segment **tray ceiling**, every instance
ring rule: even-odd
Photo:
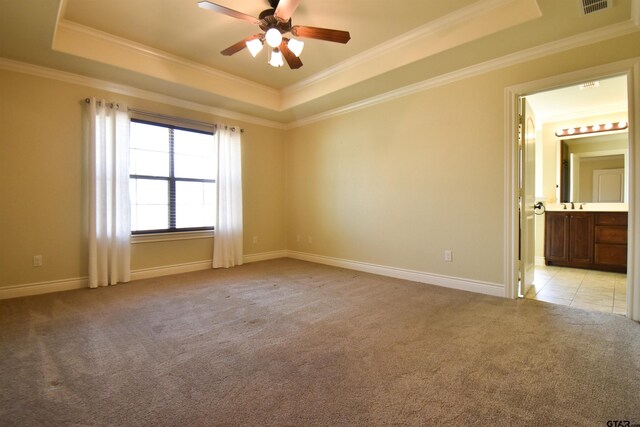
[[[365,0],[302,0],[293,17],[293,24],[323,27],[350,31],[351,39],[347,45],[307,39],[301,58],[305,66],[297,70],[268,66],[265,53],[254,58],[245,50],[230,57],[219,55],[221,50],[259,30],[253,24],[199,8],[196,0],[71,0],[53,1],[35,0],[27,2],[2,2],[0,22],[0,56],[140,88],[199,103],[229,109],[267,119],[286,122],[418,82],[433,73],[451,71],[471,61],[488,60],[587,31],[631,21],[633,13],[630,0],[615,1],[613,8],[587,16],[581,16],[577,2],[550,0],[450,0],[443,2],[416,0],[377,1]],[[255,16],[268,7],[267,0],[216,0],[219,4]],[[453,60],[442,63],[443,56]]]

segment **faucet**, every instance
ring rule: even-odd
[[[574,202],[573,201],[569,203],[571,203],[571,209],[574,210],[575,208]]]

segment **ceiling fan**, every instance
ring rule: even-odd
[[[198,2],[198,7],[216,12],[257,25],[264,32],[251,35],[221,51],[223,55],[230,56],[247,47],[254,58],[259,53],[265,43],[270,47],[269,58],[269,64],[275,67],[284,65],[283,56],[291,69],[299,69],[303,64],[299,57],[304,45],[302,41],[282,36],[289,32],[294,36],[302,38],[309,38],[345,44],[350,40],[350,34],[346,31],[296,25],[292,25],[291,18],[301,0],[268,0],[271,8],[261,12],[258,18],[245,14],[209,1],[204,0]]]

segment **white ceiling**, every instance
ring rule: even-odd
[[[541,122],[553,122],[610,113],[627,111],[627,86],[626,75],[612,78],[598,80],[596,87],[581,88],[580,84],[534,94],[526,97],[536,114],[536,119]]]
[[[221,56],[220,51],[250,35],[262,32],[257,26],[228,16],[199,8],[196,0],[65,0],[62,20],[97,30],[147,46],[271,87],[280,89],[289,86],[359,53],[373,48],[388,40],[456,11],[474,4],[478,0],[450,0],[438,2],[426,1],[394,0],[392,8],[390,1],[370,0],[302,0],[292,19],[293,24],[329,28],[349,31],[352,38],[347,45],[309,39],[304,40],[307,44],[302,56],[304,65],[300,70],[275,69],[267,64],[266,50],[256,60],[245,50],[231,57]],[[267,0],[212,0],[218,4],[255,17],[263,10],[271,8]]]
[[[632,8],[632,0],[615,0],[612,8],[587,16],[581,16],[577,0],[393,0],[302,0],[293,17],[293,24],[322,27],[350,31],[351,39],[347,45],[308,39],[301,57],[304,66],[298,70],[271,67],[266,62],[266,51],[253,59],[246,49],[230,57],[219,55],[221,50],[258,31],[251,23],[197,7],[197,0],[29,0],[25,1],[0,1],[0,58],[32,64],[135,88],[275,122],[288,123],[408,87],[431,78],[560,40],[576,37],[594,30],[616,27],[619,34],[638,30],[637,22],[640,7]],[[255,16],[268,7],[267,0],[215,0],[221,5]]]

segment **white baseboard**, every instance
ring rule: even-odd
[[[7,299],[41,294],[86,288],[88,287],[88,277],[76,278],[15,285],[3,287],[0,287],[0,299]],[[131,280],[139,280],[171,275],[190,272],[211,269],[212,259],[200,261],[155,267],[133,270],[131,273]],[[243,258],[243,263],[249,263],[287,257],[287,250],[283,250],[246,255]]]
[[[423,272],[348,260],[294,251],[288,251],[288,257],[291,258],[360,271],[417,282],[472,292],[501,297],[505,297],[505,289],[502,284],[490,283]]]
[[[82,278],[76,278],[50,281],[8,286],[0,288],[0,299],[6,299],[29,296],[55,292],[65,291],[79,289],[88,287],[88,277],[84,277]]]
[[[500,284],[478,281],[392,267],[361,262],[294,251],[281,250],[247,255],[243,258],[244,263],[250,263],[286,257],[360,271],[407,280],[450,288],[503,297],[505,293],[504,286]],[[6,299],[55,292],[79,289],[88,287],[88,277],[16,285],[0,288],[0,299]],[[138,280],[211,269],[211,259],[200,261],[134,270],[131,274],[131,280]]]
[[[543,256],[536,256],[535,259],[535,265],[542,266],[546,265],[545,264],[545,257]]]
[[[269,260],[281,258],[285,258],[289,255],[287,250],[281,250],[279,251],[264,252],[255,254],[244,255],[243,259],[244,263],[249,263]]]
[[[163,266],[134,270],[131,273],[131,281],[140,280],[158,277],[178,274],[209,269],[211,268],[212,261],[210,260],[205,260],[185,263]]]

